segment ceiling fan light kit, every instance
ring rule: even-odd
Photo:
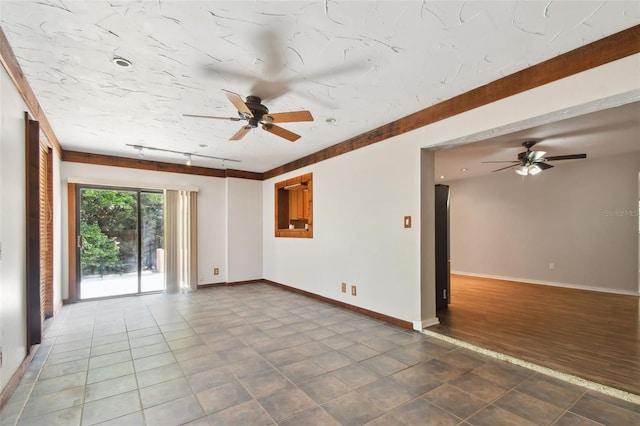
[[[539,174],[540,172],[554,167],[554,166],[546,162],[552,161],[576,159],[583,159],[587,158],[586,153],[545,157],[546,153],[545,151],[532,151],[531,149],[538,141],[532,140],[522,142],[522,146],[527,150],[518,154],[518,160],[510,161],[487,161],[482,163],[514,163],[510,165],[493,171],[491,173],[513,168],[514,168],[515,173],[522,176],[535,175]]]
[[[538,165],[534,164],[529,164],[531,165],[523,165],[516,168],[515,171],[518,174],[522,176],[533,175],[535,175],[541,172],[542,170]]]
[[[241,140],[251,130],[257,128],[260,124],[262,129],[275,135],[294,142],[302,136],[274,124],[272,123],[302,122],[309,121],[314,121],[313,117],[309,111],[295,111],[275,113],[270,114],[268,108],[262,104],[262,100],[259,96],[248,95],[245,102],[240,95],[223,89],[226,96],[235,107],[237,109],[238,117],[223,117],[189,114],[182,114],[188,117],[218,119],[232,121],[244,121],[248,122],[229,139],[233,141]]]

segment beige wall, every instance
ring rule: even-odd
[[[451,244],[452,270],[456,272],[617,292],[638,294],[638,175],[640,171],[640,151],[628,155],[554,163],[556,167],[538,175],[523,178],[510,171],[479,178],[450,182]],[[554,269],[550,271],[549,263],[554,263]]]

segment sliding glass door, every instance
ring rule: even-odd
[[[77,237],[78,262],[77,269],[79,298],[86,299],[133,294],[162,290],[164,286],[163,214],[164,210],[164,198],[162,193],[142,190],[88,186],[79,186],[77,197],[79,201],[77,214],[79,235]]]
[[[165,273],[164,262],[164,198],[163,193],[139,192],[140,201],[139,206],[141,214],[140,224],[142,224],[141,228],[140,249],[141,260],[140,277],[140,283],[139,292],[146,292],[163,290]]]

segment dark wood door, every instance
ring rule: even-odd
[[[436,310],[447,309],[450,299],[450,254],[449,223],[449,185],[435,185],[435,255],[436,291]]]
[[[40,252],[40,170],[40,154],[39,123],[29,119],[25,112],[26,126],[25,134],[26,138],[26,149],[25,153],[26,161],[26,255],[27,262],[26,267],[26,295],[27,349],[30,353],[31,346],[41,342],[42,326],[41,299],[41,276],[40,267],[41,263]]]

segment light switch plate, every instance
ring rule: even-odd
[[[411,216],[404,216],[404,228],[411,228]]]

